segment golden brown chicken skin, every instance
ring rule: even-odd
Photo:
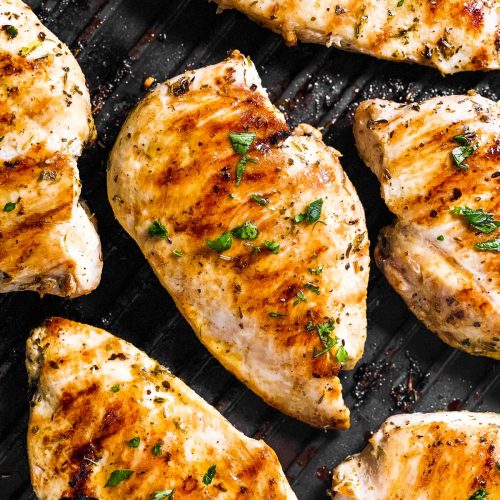
[[[375,260],[389,281],[419,319],[447,343],[472,354],[500,359],[500,179],[499,170],[500,148],[500,106],[496,103],[477,95],[439,97],[417,104],[404,105],[382,100],[364,101],[356,111],[354,131],[359,152],[364,160],[380,180],[382,196],[389,208],[398,218],[395,224],[382,230],[375,253]]]
[[[412,62],[435,67],[444,74],[462,71],[500,69],[500,5],[495,1],[472,0],[468,1],[454,0],[439,1],[417,0],[324,0],[214,0],[221,9],[236,8],[251,18],[282,35],[288,43],[294,44],[299,40],[333,46],[346,50],[364,53],[383,59]]]
[[[338,161],[340,153],[324,145],[317,130],[302,124],[291,135],[282,114],[271,105],[252,63],[236,51],[221,64],[186,73],[158,87],[142,101],[127,119],[110,157],[108,188],[109,200],[120,223],[135,240],[199,338],[224,365],[267,402],[287,414],[318,427],[348,427],[349,413],[343,402],[338,374],[342,366],[350,370],[362,354],[366,332],[366,293],[368,273],[368,241],[363,210],[354,189]],[[251,134],[248,152],[237,153],[229,134]]]
[[[468,500],[497,499],[500,495],[500,415],[493,413],[464,412],[448,412],[403,414],[390,417],[370,439],[366,448],[360,453],[349,457],[333,470],[333,498],[337,500],[353,499],[358,500]]]
[[[41,24],[29,7],[19,0],[5,0],[0,3],[0,292],[32,290],[42,295],[51,294],[72,297],[88,293],[98,285],[102,268],[100,244],[94,225],[79,200],[80,192],[80,181],[76,162],[85,143],[95,136],[90,110],[90,99],[82,72],[69,49]]]
[[[32,400],[28,432],[28,450],[33,487],[39,500],[94,498],[102,500],[189,499],[296,499],[285,478],[275,453],[264,443],[246,437],[238,431],[214,409],[166,369],[130,344],[102,330],[60,318],[52,318],[41,327],[33,331],[27,343],[27,367],[30,380],[37,388]]]

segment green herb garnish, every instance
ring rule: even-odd
[[[140,443],[140,439],[139,437],[135,437],[131,439],[127,442],[127,443],[129,447],[134,448],[138,448],[138,447]]]
[[[13,211],[16,207],[16,203],[11,202],[7,202],[9,203],[6,203],[3,210],[5,211],[3,212],[9,212]]]
[[[164,499],[169,500],[173,500],[174,498],[173,494],[174,496],[175,489],[171,489],[167,490],[164,490],[158,491],[153,494],[153,499],[151,500],[162,500]]]
[[[397,4],[397,7],[402,7],[404,3],[404,0],[399,0]]]
[[[303,302],[307,302],[307,300],[302,290],[299,290],[296,295],[296,297],[299,299],[294,301],[293,306],[294,306],[298,305],[301,301]],[[314,328],[314,325],[313,326]]]
[[[452,213],[464,216],[469,223],[471,227],[481,232],[488,234],[496,230],[500,225],[500,221],[493,220],[493,214],[484,212],[480,209],[478,210],[474,210],[467,207],[456,207],[452,209]]]
[[[42,43],[42,41],[38,40],[36,40],[36,41],[27,46],[21,48],[19,52],[19,55],[23,57],[27,57],[30,53],[36,50]]]
[[[232,244],[232,236],[230,232],[225,232],[216,239],[210,240],[206,240],[206,243],[209,248],[219,253],[221,253],[231,248]]]
[[[338,361],[342,363],[345,363],[349,358],[348,354],[344,346],[345,345],[340,345],[337,351],[336,356]]]
[[[304,285],[305,288],[309,289],[315,293],[315,294],[320,295],[321,293],[320,288],[312,283],[309,282]]]
[[[238,154],[243,156],[247,154],[251,146],[255,139],[256,135],[255,133],[230,133],[229,135],[230,141],[234,151]]]
[[[110,390],[114,393],[119,392],[120,388],[120,386],[121,385],[117,384],[113,386],[112,386]]]
[[[163,452],[162,450],[162,446],[159,442],[158,444],[155,444],[152,448],[152,452],[154,456],[161,456]]]
[[[316,268],[309,268],[309,272],[314,275],[321,275],[323,271],[323,265],[320,265]]]
[[[4,29],[7,34],[9,39],[13,39],[14,38],[18,35],[18,31],[16,27],[12,25],[7,25],[3,27],[5,28]]]
[[[438,237],[437,235],[437,240],[441,241],[445,241],[443,240],[445,239],[443,235],[439,235]]]
[[[323,199],[319,198],[308,205],[307,204],[305,212],[301,213],[293,217],[294,222],[299,223],[305,221],[311,223],[318,221],[321,215],[322,207],[323,203]]]
[[[314,329],[315,327],[313,322],[311,321],[310,320],[306,326],[306,330],[309,331],[315,330]]]
[[[281,318],[286,316],[286,315],[281,313],[275,312],[271,312],[267,314],[269,315],[268,316],[272,318]]]
[[[493,239],[495,240],[490,240],[474,244],[474,248],[477,250],[483,251],[487,251],[500,252],[500,239]]]
[[[452,150],[451,154],[456,166],[461,170],[465,171],[469,168],[467,164],[463,162],[479,147],[479,143],[472,144],[470,139],[464,135],[458,135],[453,138],[460,145]],[[475,137],[474,133],[471,137]]]
[[[206,485],[212,484],[211,483],[216,473],[216,465],[212,465],[207,471],[203,478],[203,483]]]
[[[254,240],[259,236],[259,232],[256,226],[250,221],[246,221],[245,223],[233,229],[231,232],[232,235],[241,240]]]
[[[247,156],[243,156],[239,161],[236,167],[236,184],[238,187],[241,183],[246,168],[246,164],[249,163],[257,163],[257,159],[251,158]]]
[[[105,487],[113,487],[117,485],[123,481],[129,479],[130,477],[134,472],[135,471],[129,470],[116,470],[111,473],[111,474],[107,482],[106,481]]]
[[[338,340],[336,337],[332,337],[330,334],[334,331],[335,327],[334,321],[331,317],[328,321],[317,326],[317,332],[321,342],[323,346],[322,350],[318,352],[314,351],[312,357],[317,358],[323,355],[331,350],[331,348],[337,344]]]
[[[267,206],[270,202],[270,200],[263,197],[261,194],[255,193],[250,196],[250,199],[262,206]]]
[[[489,492],[487,490],[483,489],[477,489],[469,498],[469,500],[484,500],[489,494]]]
[[[176,257],[181,257],[183,256],[183,252],[181,250],[175,249],[172,252],[172,254]]]
[[[164,225],[159,221],[155,220],[150,226],[148,230],[149,235],[155,237],[162,238],[166,238],[168,235],[168,231]]]
[[[270,252],[274,254],[278,254],[279,253],[280,245],[279,243],[267,240],[265,240],[264,243],[264,245]]]

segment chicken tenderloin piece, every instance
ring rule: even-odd
[[[390,417],[370,439],[366,448],[360,453],[349,457],[333,470],[333,498],[337,500],[440,500],[495,499],[500,497],[500,415],[493,413],[460,412],[450,412],[402,414]]]
[[[52,318],[41,327],[34,330],[27,342],[27,369],[31,383],[37,386],[32,400],[28,434],[28,451],[33,488],[39,500],[53,500],[65,498],[97,498],[101,500],[190,499],[296,499],[284,475],[275,453],[264,442],[248,438],[238,431],[211,406],[165,368],[130,344],[102,330],[60,318]]]
[[[388,207],[397,217],[395,224],[382,230],[375,252],[376,262],[395,290],[399,293],[416,316],[445,342],[468,353],[500,359],[500,108],[499,104],[478,95],[436,97],[423,103],[403,105],[383,100],[364,101],[356,111],[354,129],[357,146],[361,156],[380,181],[382,195]]]
[[[366,333],[366,292],[369,266],[368,241],[363,210],[355,190],[340,165],[338,152],[324,145],[318,130],[301,124],[291,135],[283,115],[269,102],[253,63],[236,51],[224,63],[188,72],[159,86],[140,103],[125,122],[109,159],[108,195],[116,217],[141,248],[158,277],[208,350],[228,369],[269,404],[291,416],[320,428],[349,427],[349,412],[343,402],[339,377],[340,368],[351,369],[362,355]]]
[[[102,265],[99,237],[86,209],[79,203],[80,185],[77,161],[85,144],[94,138],[95,132],[91,112],[89,95],[81,69],[68,48],[43,26],[28,6],[18,0],[5,0],[0,3],[0,292],[31,290],[39,293],[73,297],[88,293],[97,287],[100,280]]]
[[[383,59],[416,63],[437,68],[443,75],[463,71],[500,69],[500,5],[496,2],[449,0],[445,2],[430,2],[418,0],[372,0],[361,2],[354,0],[211,0],[218,4],[220,10],[237,9],[259,23],[282,35],[288,44],[295,44],[298,40],[332,46],[345,50],[363,53]]]

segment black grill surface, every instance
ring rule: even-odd
[[[500,79],[497,73],[462,74],[444,78],[434,70],[403,64],[396,64],[313,45],[286,47],[279,36],[259,27],[235,11],[216,15],[216,7],[205,0],[33,0],[29,3],[45,24],[70,46],[83,69],[91,92],[99,139],[82,157],[79,163],[84,197],[97,216],[103,247],[104,271],[100,287],[89,296],[70,301],[48,296],[41,300],[33,293],[0,294],[0,499],[34,499],[30,483],[25,442],[28,412],[28,387],[24,364],[24,345],[28,332],[52,314],[103,327],[138,346],[171,369],[246,435],[264,439],[276,451],[299,500],[324,499],[330,484],[330,469],[350,454],[363,448],[370,433],[393,412],[467,409],[500,411],[500,364],[486,358],[476,358],[446,346],[416,320],[376,268],[372,265],[368,301],[369,332],[364,355],[356,370],[342,375],[345,397],[352,410],[352,427],[349,431],[325,433],[295,421],[269,407],[230,374],[202,346],[152,272],[136,245],[115,221],[106,197],[106,163],[110,148],[127,113],[144,94],[143,81],[148,75],[162,81],[188,69],[218,62],[236,47],[253,59],[273,101],[286,113],[292,126],[304,121],[324,128],[324,141],[343,152],[342,165],[355,185],[365,207],[371,240],[375,242],[379,229],[392,219],[380,198],[378,182],[356,155],[351,128],[353,112],[361,100],[377,96],[403,102],[475,89],[488,98],[500,98]]]

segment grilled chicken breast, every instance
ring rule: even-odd
[[[500,415],[493,413],[443,412],[428,414],[402,414],[390,417],[370,439],[367,447],[360,453],[349,457],[333,470],[333,499],[379,500],[464,500],[469,498],[476,500],[487,498],[483,491],[489,493],[488,498],[500,498]]]
[[[159,278],[201,340],[218,360],[267,402],[287,414],[318,427],[348,427],[349,413],[343,402],[338,374],[342,365],[350,370],[362,354],[366,332],[365,304],[369,263],[367,234],[362,206],[338,159],[341,154],[323,144],[319,131],[302,124],[290,135],[284,117],[270,103],[253,64],[236,51],[226,61],[214,66],[188,72],[159,86],[141,102],[126,121],[111,154],[108,177],[108,195],[119,222],[137,242]]]
[[[299,40],[333,46],[342,49],[364,53],[383,59],[412,62],[435,67],[444,74],[462,71],[494,69],[500,69],[500,6],[494,1],[472,0],[468,1],[450,0],[443,2],[430,2],[419,0],[384,0],[359,2],[355,0],[214,0],[221,9],[235,8],[284,37],[287,43],[294,44]]]
[[[38,386],[32,400],[28,436],[28,451],[33,485],[37,497],[42,500],[55,500],[66,498],[126,499],[130,500],[188,498],[247,499],[296,499],[286,480],[275,453],[263,442],[248,438],[239,432],[214,409],[166,369],[130,344],[102,330],[60,318],[52,318],[41,327],[33,331],[27,343],[27,367],[30,381]]]
[[[375,253],[376,262],[392,285],[400,294],[417,317],[449,344],[472,354],[500,359],[500,224],[500,170],[500,105],[478,95],[435,98],[419,104],[404,105],[382,100],[364,101],[356,112],[354,130],[358,149],[363,159],[380,180],[382,195],[389,208],[398,218],[395,224],[382,230]]]
[[[84,208],[79,202],[80,188],[77,160],[85,143],[94,137],[95,132],[91,115],[89,95],[82,72],[68,48],[40,23],[29,7],[19,0],[5,0],[0,3],[0,292],[23,290],[37,291],[40,295],[49,294],[73,297],[90,292],[99,284],[102,266],[99,239],[94,226]]]

